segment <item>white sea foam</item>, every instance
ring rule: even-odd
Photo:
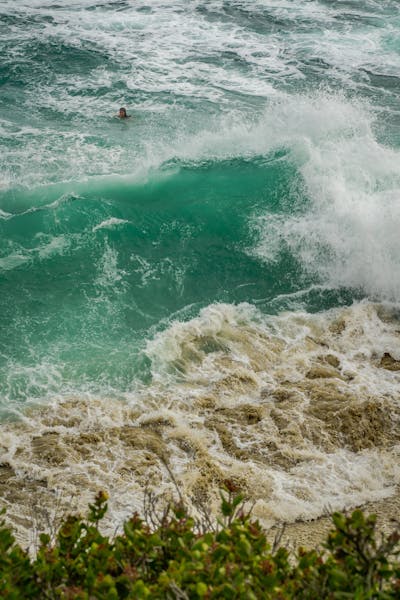
[[[129,222],[128,220],[116,218],[117,217],[110,217],[110,218],[103,221],[97,225],[93,227],[92,231],[94,232],[100,229],[113,229],[118,226],[123,225]]]
[[[16,182],[32,186],[50,181],[83,178],[89,175],[140,174],[175,156],[196,156],[195,148],[213,150],[214,133],[219,132],[216,153],[223,154],[222,140],[226,139],[224,155],[239,155],[247,149],[231,133],[231,125],[247,137],[250,132],[256,139],[249,152],[266,147],[257,138],[257,126],[266,103],[280,97],[283,107],[288,94],[281,89],[291,80],[302,81],[308,59],[318,58],[324,61],[331,81],[350,80],[355,73],[365,73],[362,82],[350,81],[351,87],[368,86],[368,72],[380,75],[394,75],[399,71],[399,56],[387,42],[392,30],[385,5],[366,2],[347,11],[354,18],[344,31],[340,21],[343,11],[340,5],[331,6],[314,2],[252,2],[244,0],[227,11],[223,2],[189,3],[182,1],[126,4],[119,10],[111,10],[107,3],[79,1],[56,7],[51,2],[12,2],[6,0],[3,4],[4,13],[23,18],[35,17],[29,28],[15,24],[4,30],[3,42],[7,44],[12,35],[14,50],[23,64],[30,61],[32,44],[59,44],[71,49],[107,58],[87,72],[64,73],[58,69],[52,81],[39,79],[33,84],[36,92],[27,96],[25,109],[38,120],[44,120],[38,112],[38,106],[57,116],[57,120],[47,119],[38,127],[6,122],[8,134],[18,143],[5,149],[3,167],[12,170]],[[117,123],[108,117],[119,103],[134,103],[134,120],[128,124]],[[287,27],[264,34],[256,27],[258,17],[268,29],[268,22],[287,23]],[[199,102],[195,115],[181,104],[182,97]],[[261,129],[268,140],[271,132],[261,124]],[[378,26],[369,25],[368,19],[378,19]],[[15,60],[8,47],[7,60]],[[285,118],[277,120],[286,129]],[[331,116],[321,113],[322,119],[328,120]],[[241,18],[235,18],[235,10],[240,11]],[[108,144],[101,143],[105,135]]]
[[[71,238],[65,235],[59,235],[61,236],[56,236],[46,243],[40,246],[37,250],[38,256],[42,259],[46,259],[54,255],[59,255],[64,253],[70,246],[71,242]]]
[[[119,12],[100,0],[73,0],[56,8],[50,0],[3,0],[2,12],[27,19],[31,27],[14,22],[4,28],[4,66],[15,63],[35,74],[22,108],[38,125],[27,127],[17,105],[15,122],[2,122],[6,142],[0,165],[7,193],[14,184],[29,187],[70,180],[104,182],[104,177],[123,176],[128,183],[155,172],[167,161],[206,161],[268,154],[279,147],[304,181],[303,195],[289,217],[260,211],[253,216],[254,246],[248,251],[265,261],[273,261],[287,247],[305,270],[326,287],[358,286],[374,297],[399,300],[399,153],[382,142],[385,131],[381,111],[393,118],[396,110],[329,91],[343,81],[353,93],[365,89],[375,95],[370,74],[395,77],[400,67],[399,53],[389,42],[393,33],[385,2],[368,2],[348,8],[357,19],[343,28],[341,3],[292,2],[285,0],[230,3],[243,11],[243,21],[231,19],[222,0],[189,3],[182,0],[126,3]],[[21,531],[31,502],[50,508],[58,491],[73,493],[82,507],[100,487],[114,492],[111,514],[115,522],[140,503],[140,493],[148,483],[164,494],[173,488],[165,460],[188,498],[205,496],[212,503],[225,476],[233,478],[256,501],[255,512],[265,524],[281,519],[311,518],[320,515],[327,504],[336,509],[387,496],[400,481],[398,456],[399,386],[398,314],[396,308],[364,303],[318,315],[288,313],[267,319],[251,306],[212,305],[187,323],[175,322],[146,345],[145,359],[151,362],[152,381],[139,392],[120,392],[126,403],[111,401],[111,390],[72,389],[64,378],[63,365],[39,359],[28,367],[10,363],[5,387],[12,388],[20,376],[33,402],[39,397],[48,405],[20,414],[21,421],[0,427],[4,489],[3,500]],[[120,268],[118,249],[106,242],[96,268],[96,303],[104,301],[109,310],[117,310],[109,298],[124,289],[126,273]],[[49,78],[36,71],[32,48],[37,44],[84,54],[94,67],[84,72],[67,73],[57,67]],[[37,253],[17,247],[0,260],[1,270],[14,269],[37,257],[44,259],[69,250],[70,238],[60,235],[42,240]],[[173,268],[167,256],[156,264],[132,254],[132,268],[141,275],[141,285]],[[307,94],[292,91],[311,73],[322,73],[329,82],[321,92],[310,75]],[[111,118],[111,112],[122,103],[134,108],[133,119],[126,124]],[[31,207],[18,214],[54,208],[79,196],[63,194],[54,201]],[[113,217],[89,226],[89,233],[124,224]],[[256,26],[261,19],[277,24],[264,36]],[[182,287],[181,274],[175,270],[177,293]],[[12,218],[2,211],[1,220]]]
[[[151,141],[144,142],[144,154],[134,166],[130,180],[141,178],[175,156],[181,160],[224,159],[228,157],[266,155],[275,148],[287,148],[290,152],[287,156],[298,169],[304,180],[305,195],[310,201],[305,211],[300,205],[293,215],[261,213],[254,215],[253,226],[256,233],[255,246],[249,251],[266,261],[274,261],[284,246],[300,261],[304,270],[319,277],[321,282],[328,286],[356,287],[376,298],[398,299],[400,294],[400,243],[397,228],[400,218],[398,201],[400,185],[398,150],[380,144],[376,139],[373,114],[365,103],[351,101],[340,95],[321,93],[317,95],[279,96],[269,106],[255,123],[239,114],[215,118],[211,128],[203,129],[193,136],[182,135],[179,141],[159,143],[156,149]],[[68,194],[57,202],[71,199]],[[105,170],[109,167],[101,157]]]
[[[283,108],[282,119],[294,126],[286,128],[287,142],[294,150],[292,155],[304,178],[306,192],[311,204],[290,216],[286,214],[266,214],[256,216],[254,223],[258,233],[259,241],[253,252],[268,261],[274,260],[285,245],[301,263],[305,271],[319,275],[324,283],[330,286],[360,288],[372,297],[396,300],[400,299],[400,240],[397,231],[400,220],[400,190],[399,151],[379,144],[375,139],[372,119],[365,107],[341,100],[322,96],[318,100],[298,99],[298,106],[291,106],[288,112]]]
[[[0,209],[0,219],[6,220],[12,217],[11,213],[6,212]]]
[[[272,518],[292,519],[317,517],[328,505],[335,510],[390,494],[400,478],[396,451],[359,446],[355,437],[353,442],[361,451],[355,452],[321,443],[332,425],[336,430],[339,446],[346,445],[347,418],[368,419],[384,400],[390,398],[389,421],[398,422],[400,378],[396,371],[383,372],[379,365],[380,358],[388,354],[399,360],[396,320],[388,320],[390,310],[363,303],[351,308],[318,315],[286,313],[278,317],[263,318],[252,306],[215,305],[203,310],[197,318],[185,323],[177,322],[147,345],[147,352],[152,361],[156,397],[167,387],[174,402],[167,406],[194,413],[191,429],[174,413],[185,439],[192,440],[192,428],[198,429],[204,426],[204,411],[199,422],[196,406],[209,406],[212,416],[207,415],[219,436],[222,446],[209,434],[207,443],[215,460],[228,467],[230,475],[248,481],[253,494],[260,499],[255,513],[265,520]],[[241,425],[243,411],[256,421],[263,404],[272,419],[255,433],[246,425]],[[173,463],[189,488],[198,476],[187,471],[189,465],[182,458]],[[341,365],[339,373],[324,371],[323,354],[331,365]],[[310,445],[306,439],[316,434],[315,426],[320,430],[320,441]],[[258,395],[260,389],[268,400],[265,405]],[[375,407],[366,404],[375,397]],[[375,470],[380,463],[380,474],[378,479]],[[329,378],[339,376],[335,383]],[[365,430],[360,436],[371,435]]]
[[[13,253],[9,255],[1,258],[0,259],[0,271],[5,271],[12,270],[28,262],[30,262],[31,258],[28,254],[17,253]]]
[[[141,492],[148,484],[165,496],[172,491],[171,469],[186,499],[208,499],[211,507],[218,504],[218,489],[225,477],[233,479],[255,503],[254,514],[266,525],[281,520],[318,517],[328,508],[338,509],[389,496],[400,481],[398,424],[400,420],[400,358],[398,342],[399,314],[395,307],[364,303],[315,315],[290,313],[268,318],[249,305],[214,305],[202,310],[199,316],[185,323],[176,322],[147,345],[146,353],[152,364],[153,381],[138,391],[125,394],[126,403],[88,394],[53,399],[49,405],[23,412],[21,421],[0,428],[4,476],[9,478],[3,501],[9,505],[8,517],[15,520],[23,537],[20,517],[29,510],[25,496],[29,494],[29,506],[39,504],[38,514],[54,503],[54,495],[72,494],[81,509],[98,488],[112,490],[111,519],[115,525],[133,508],[140,509]],[[41,377],[32,369],[32,389],[50,385],[52,377],[62,381],[62,374],[53,364],[41,371]]]
[[[98,265],[98,276],[94,284],[102,288],[109,288],[111,287],[117,289],[117,287],[123,283],[124,271],[118,267],[118,253],[116,249],[106,244],[105,247],[104,252]]]
[[[45,260],[50,258],[55,255],[62,255],[74,245],[79,244],[80,236],[73,234],[54,236],[42,234],[37,234],[36,237],[39,241],[38,245],[32,248],[24,248],[17,244],[12,244],[10,253],[6,256],[0,258],[0,271],[5,271],[17,268],[25,264],[33,262],[37,258],[40,260]]]

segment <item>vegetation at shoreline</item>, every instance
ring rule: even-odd
[[[16,600],[24,598],[102,600],[125,599],[290,599],[392,599],[400,597],[400,538],[399,527],[390,535],[378,540],[374,516],[366,516],[359,509],[348,515],[337,513],[333,515],[333,528],[328,535],[322,550],[300,550],[291,558],[286,548],[279,547],[279,539],[270,545],[262,528],[245,509],[242,497],[228,481],[226,491],[221,494],[221,517],[215,524],[210,520],[205,509],[200,520],[194,519],[182,503],[167,507],[160,513],[150,495],[144,520],[136,513],[123,524],[123,533],[110,537],[101,533],[100,526],[107,509],[107,494],[99,493],[86,516],[67,516],[52,540],[48,534],[41,534],[39,546],[34,557],[18,545],[9,528],[2,522],[0,526],[0,597]]]

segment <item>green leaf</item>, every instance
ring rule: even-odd
[[[196,592],[200,598],[202,598],[206,595],[208,590],[208,586],[203,582],[198,582],[196,586]]]

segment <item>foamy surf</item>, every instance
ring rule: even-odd
[[[93,227],[92,231],[94,232],[100,229],[111,229],[125,224],[129,222],[128,221],[123,219],[119,219],[114,217],[112,217],[108,219],[103,221],[97,225]]]
[[[0,120],[2,144],[0,156],[0,498],[21,539],[27,540],[34,515],[43,525],[60,508],[83,508],[100,487],[111,492],[110,527],[140,505],[146,484],[164,497],[174,493],[175,480],[189,503],[205,502],[214,512],[223,480],[231,477],[255,503],[254,511],[264,524],[321,516],[326,507],[343,508],[390,495],[398,482],[399,350],[399,222],[398,37],[400,9],[395,2],[249,1],[104,2],[99,0],[74,0],[67,5],[39,0],[15,2],[3,0],[0,28],[1,80]],[[133,116],[126,122],[113,117],[121,105]]]
[[[32,514],[42,522],[47,510],[50,514],[56,498],[60,510],[66,510],[72,496],[76,507],[82,509],[97,489],[107,489],[111,494],[110,526],[116,526],[130,510],[140,509],[143,490],[149,487],[165,497],[174,493],[175,481],[189,503],[206,503],[215,511],[218,504],[218,491],[225,479],[232,479],[255,504],[254,513],[266,527],[281,521],[316,518],[328,510],[342,509],[389,496],[400,481],[399,454],[400,383],[399,310],[379,305],[364,303],[315,315],[288,313],[269,318],[248,305],[214,305],[202,310],[198,317],[185,323],[177,322],[149,342],[146,351],[152,366],[152,382],[121,402],[103,398],[59,398],[48,405],[23,411],[16,422],[1,425],[2,468],[0,492],[9,518],[18,528],[20,539],[27,539]]]

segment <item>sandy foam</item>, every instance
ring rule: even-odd
[[[254,513],[266,527],[278,522],[315,519],[329,510],[342,509],[392,496],[399,482],[400,356],[398,352],[399,320],[395,308],[365,303],[316,315],[292,313],[267,318],[249,305],[213,305],[203,310],[198,317],[186,323],[176,322],[148,343],[147,354],[152,363],[153,381],[124,402],[99,398],[55,399],[52,404],[25,411],[17,422],[2,424],[0,432],[1,451],[0,496],[21,539],[26,541],[33,513],[43,527],[56,505],[61,512],[74,505],[82,510],[98,489],[106,489],[111,493],[110,527],[120,522],[132,510],[141,508],[143,490],[148,486],[165,496],[175,493],[175,480],[189,503],[206,502],[213,512],[218,507],[218,490],[227,478],[235,481],[255,504]]]

